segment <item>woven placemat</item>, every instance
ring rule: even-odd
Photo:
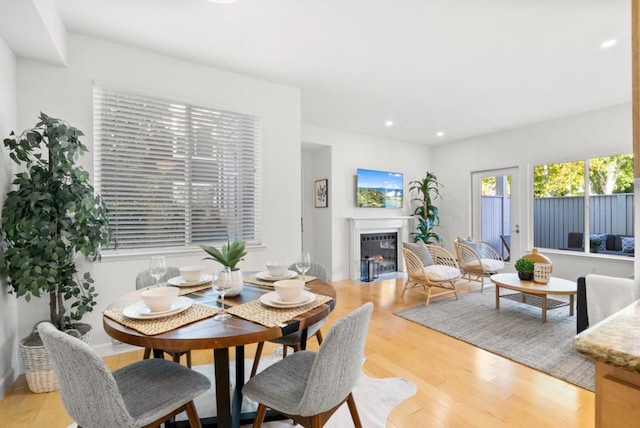
[[[189,324],[198,321],[214,316],[221,309],[205,305],[194,303],[191,307],[181,313],[158,319],[141,320],[128,318],[123,315],[123,310],[127,307],[124,306],[107,309],[103,312],[104,315],[125,326],[146,335],[151,336],[167,332]]]
[[[251,302],[230,308],[227,312],[238,317],[261,324],[267,327],[274,327],[291,320],[296,317],[306,312],[332,300],[331,296],[317,295],[316,299],[312,302],[299,307],[291,308],[276,308],[263,305],[258,299]]]
[[[262,280],[256,277],[256,274],[252,274],[244,276],[244,282],[255,285],[266,287],[273,289],[273,285],[275,281]],[[317,277],[306,275],[305,279],[305,283],[313,281],[317,279]],[[302,280],[302,274],[292,278],[287,279],[295,279]]]
[[[212,288],[212,284],[210,281],[209,283],[188,287],[180,287],[179,296],[181,296],[185,295],[204,290],[210,289]]]

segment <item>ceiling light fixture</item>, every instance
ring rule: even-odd
[[[602,43],[601,44],[601,48],[605,49],[608,48],[612,47],[617,44],[617,39],[609,39],[611,40],[607,40]]]
[[[437,138],[438,137],[442,137],[444,136],[444,132],[440,132],[442,131],[436,133]]]
[[[392,120],[388,120],[386,121],[385,122],[385,126],[389,127],[393,126],[394,122]]]

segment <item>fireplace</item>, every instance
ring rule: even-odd
[[[378,273],[393,272],[397,271],[397,232],[389,232],[387,233],[362,233],[360,236],[360,247],[361,259],[372,259],[378,262]]]
[[[395,217],[357,217],[347,218],[350,236],[348,243],[349,265],[349,275],[352,280],[360,280],[362,272],[362,261],[367,253],[363,252],[361,235],[380,235],[384,237],[395,235],[395,245],[391,243],[392,238],[383,238],[377,241],[366,240],[367,243],[378,242],[372,245],[377,246],[375,254],[369,254],[369,256],[382,256],[381,260],[374,260],[379,263],[380,272],[404,271],[404,263],[401,251],[401,242],[409,242],[409,223],[412,217],[406,216],[399,216]],[[393,246],[395,248],[380,248]],[[381,269],[383,265],[385,270]]]

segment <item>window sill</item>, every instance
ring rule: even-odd
[[[558,255],[572,257],[577,257],[602,260],[613,261],[627,262],[634,263],[635,257],[633,256],[623,256],[600,253],[588,253],[580,251],[563,250],[555,249],[550,249],[538,248],[541,253]]]
[[[198,247],[191,248],[157,248],[152,250],[148,249],[132,250],[134,249],[120,250],[104,250],[102,253],[102,262],[112,262],[138,260],[146,260],[153,256],[159,255],[163,255],[169,258],[172,257],[187,257],[198,256],[205,257],[206,255],[202,249]],[[267,245],[261,244],[247,246],[246,249],[248,253],[261,249],[265,249]]]

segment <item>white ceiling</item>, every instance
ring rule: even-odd
[[[631,101],[631,1],[618,0],[240,0],[232,4],[215,4],[205,0],[31,0],[34,4],[52,2],[69,30],[300,88],[302,96],[302,123],[427,144],[439,144]],[[15,40],[21,40],[21,47],[13,49],[21,56],[43,57],[34,40],[31,52],[22,46],[30,31],[23,26]],[[602,41],[614,38],[619,42],[611,49],[599,48]],[[396,123],[389,129],[383,123],[389,118]],[[444,137],[436,137],[437,131],[444,131]]]

